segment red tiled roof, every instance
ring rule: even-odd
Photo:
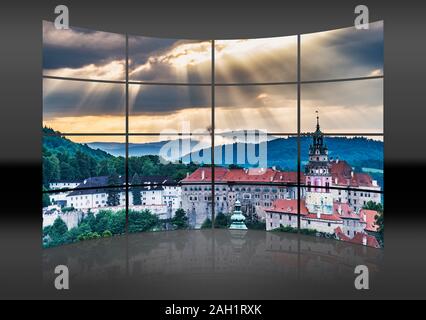
[[[251,169],[229,169],[225,175],[224,179],[225,181],[240,182],[272,182],[274,178],[276,171],[269,168],[265,169],[261,168],[255,168]]]
[[[220,182],[232,182],[253,183],[257,182],[266,183],[270,182],[275,183],[283,182],[288,183],[297,183],[297,172],[288,172],[280,171],[269,168],[266,169],[262,168],[240,169],[229,169],[222,167],[215,167],[215,181]],[[211,181],[211,173],[212,169],[209,167],[202,167],[204,168],[199,168],[190,175],[182,180],[183,183]],[[301,182],[305,180],[304,174],[301,174]],[[202,171],[204,171],[204,179],[202,179]]]
[[[296,183],[297,181],[297,172],[295,171],[288,171],[290,172],[282,171],[276,171],[273,182],[281,182]],[[305,177],[304,173],[302,171],[300,179],[302,183],[304,183]]]
[[[363,233],[356,232],[353,238],[349,238],[348,236],[343,233],[340,227],[335,228],[335,233],[338,239],[340,240],[358,244],[363,244],[363,239],[367,240],[366,241],[366,245],[372,247],[376,248],[380,248],[380,246],[376,238],[373,236]]]
[[[209,182],[211,181],[212,173],[212,168],[210,167],[203,167],[199,168],[190,175],[182,180],[181,182]],[[215,181],[219,182],[223,180],[223,176],[227,173],[227,169],[222,167],[216,167],[214,168],[215,172]],[[203,176],[204,174],[204,178],[203,180]]]
[[[341,175],[349,178],[351,175],[352,168],[347,162],[343,160],[338,160],[340,161],[330,161],[331,165],[330,171],[333,176],[336,175]]]
[[[343,219],[339,216],[340,215],[335,213],[331,214],[320,214],[320,217],[318,218],[316,213],[309,213],[303,218],[310,219],[318,219],[330,221],[340,221]]]
[[[297,214],[298,210],[297,205],[298,207],[297,200],[295,199],[278,199],[273,202],[273,203],[271,207],[265,209],[266,212],[280,213],[293,214]],[[301,199],[300,204],[301,215],[305,215],[309,213],[305,205],[305,201]]]
[[[365,173],[356,173],[354,172],[352,177],[352,167],[345,161],[331,161],[331,166],[330,171],[332,176],[333,184],[342,186],[359,187],[373,187],[373,179],[369,174]],[[337,178],[337,183],[335,182]]]
[[[376,232],[378,231],[379,226],[375,224],[376,221],[375,216],[378,215],[378,212],[374,210],[373,210],[364,209],[360,210],[360,217],[366,222],[366,226],[365,230],[367,231]]]
[[[360,220],[360,216],[353,212],[353,211],[347,203],[343,203],[335,202],[333,204],[333,211],[335,214],[339,214],[342,218],[356,219]],[[339,213],[339,206],[341,210],[341,213]]]

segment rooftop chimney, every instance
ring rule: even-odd
[[[276,171],[276,166],[272,166],[272,170]]]
[[[204,168],[201,172],[201,180],[204,180],[205,178],[205,173]]]
[[[188,178],[190,174],[189,173],[188,171],[186,174],[187,179]]]
[[[365,235],[363,235],[362,242],[363,245],[367,245],[367,236]]]
[[[336,176],[335,181],[336,186],[338,183],[338,178]]]
[[[336,164],[339,163],[339,159],[340,158],[336,157]]]
[[[352,170],[351,172],[351,176],[353,179],[354,175],[354,172]]]
[[[338,212],[340,216],[342,213],[342,209],[341,204],[339,204],[338,208]]]
[[[320,211],[317,211],[317,218],[320,219],[321,218],[321,214]]]

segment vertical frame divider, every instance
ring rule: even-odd
[[[211,40],[211,60],[212,58],[211,65],[211,171],[211,187],[212,195],[211,193],[212,201],[212,211],[211,213],[212,229],[214,229],[215,217],[215,151],[214,153],[215,147],[215,40]]]
[[[300,138],[301,130],[301,87],[301,38],[299,33],[297,36],[297,223],[298,233],[300,233],[300,229],[301,221],[300,222],[301,207],[300,203],[301,199],[301,187],[300,183],[301,175],[301,136]]]
[[[129,147],[129,58],[128,37],[128,33],[126,33],[125,51],[126,59],[126,64],[125,66],[126,70],[125,93],[125,97],[126,101],[125,102],[126,106],[125,127],[126,134],[125,145],[125,189],[126,193],[125,198],[125,211],[126,217],[125,228],[126,236],[128,233],[129,211],[129,169],[128,165]]]

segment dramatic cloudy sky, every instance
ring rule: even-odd
[[[211,93],[208,84],[211,78],[211,41],[204,41],[164,39],[129,36],[129,78],[134,83],[130,85],[130,115],[129,123],[131,132],[172,132],[183,128],[192,132],[206,132],[211,125]],[[88,133],[99,132],[122,133],[125,129],[125,84],[96,83],[50,79],[43,79],[43,124],[62,132],[75,133]],[[349,28],[303,35],[301,46],[301,80],[335,79],[383,75],[383,25],[379,22],[370,25],[370,30],[358,30]],[[45,75],[67,77],[124,81],[125,77],[125,39],[123,35],[76,28],[68,30],[56,30],[51,23],[45,22],[43,26],[43,66]],[[315,109],[320,111],[322,128],[326,132],[378,133],[383,131],[383,83],[381,79],[358,81],[310,84],[302,84],[302,131],[312,131],[315,124]],[[291,133],[296,131],[297,115],[297,88],[295,84],[275,85],[216,86],[216,128],[218,132],[242,129],[259,129],[275,132]],[[215,48],[216,83],[241,83],[296,82],[296,36],[246,40],[217,40]],[[177,85],[160,85],[154,83],[193,83],[197,86]]]

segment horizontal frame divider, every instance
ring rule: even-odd
[[[340,78],[320,80],[301,80],[299,84],[331,83],[336,82],[358,81],[363,80],[384,79],[384,75],[380,75],[378,76],[355,77],[349,78]],[[83,78],[63,77],[59,76],[43,75],[43,79],[66,80],[73,81],[106,83],[117,84],[126,84],[126,80],[118,80],[96,79]],[[216,83],[213,85],[217,87],[238,86],[267,86],[292,85],[296,85],[299,83],[296,81],[285,81],[281,82],[267,82],[245,83]],[[160,82],[151,82],[130,80],[128,83],[130,85],[152,85],[175,86],[204,86],[208,87],[212,86],[212,83],[188,83]]]
[[[280,187],[296,187],[299,185],[297,183],[287,182],[229,182],[215,181],[213,185],[224,186],[245,186]],[[147,184],[128,184],[129,188],[136,187],[146,187],[169,186],[176,186],[182,187],[190,185],[199,185],[212,186],[212,180],[207,180],[203,182],[176,182],[158,183],[154,182]],[[122,185],[90,187],[82,188],[69,188],[50,190],[45,190],[41,192],[47,194],[67,192],[76,191],[89,190],[93,190],[100,189],[98,190],[111,189],[125,189],[126,184],[122,184]],[[328,186],[330,187],[322,186],[315,186],[311,185],[299,184],[300,188],[307,188],[309,187],[319,189],[341,190],[346,191],[354,191],[375,193],[384,194],[384,190],[373,190],[361,188],[347,187],[341,186],[343,187]]]
[[[208,132],[192,133],[158,133],[152,132],[142,133],[138,132],[130,133],[129,131],[128,135],[131,136],[209,136],[212,134]],[[126,133],[61,133],[44,133],[43,136],[126,136]],[[323,133],[324,136],[384,136],[384,133]],[[297,136],[297,133],[274,132],[270,133],[265,132],[266,135],[271,136]],[[219,133],[215,133],[215,136],[224,136],[231,135],[230,132]],[[314,135],[314,133],[301,133],[300,136],[305,136],[309,137]],[[238,132],[245,132],[245,136],[250,133],[244,131],[252,131],[257,129],[238,130]]]

